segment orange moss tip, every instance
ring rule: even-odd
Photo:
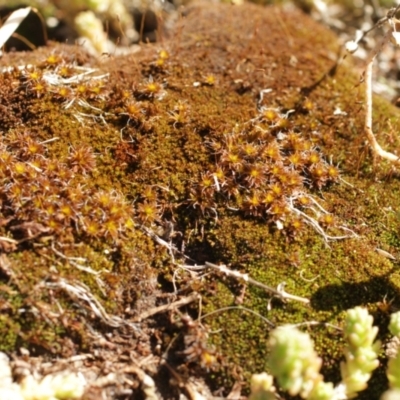
[[[300,219],[295,217],[291,218],[290,217],[285,221],[284,226],[285,230],[288,236],[293,239],[301,234],[305,228],[304,222]]]
[[[277,197],[281,196],[282,195],[284,190],[281,184],[275,183],[276,184],[272,184],[270,187],[271,192]]]
[[[75,214],[75,212],[71,205],[65,199],[59,206],[59,210],[62,215],[67,218],[72,218]]]
[[[228,151],[222,155],[220,161],[222,165],[225,165],[231,167],[229,168],[237,169],[241,169],[243,166],[243,162],[238,152],[230,151]]]
[[[272,203],[272,204],[268,210],[268,213],[280,218],[289,213],[288,207],[284,201],[279,201],[279,200]]]
[[[204,85],[210,86],[214,86],[216,83],[216,79],[214,75],[210,74],[206,76],[205,75],[204,82],[203,80]]]
[[[145,98],[161,100],[165,95],[165,91],[163,85],[155,81],[154,81],[152,77],[150,77],[148,81],[143,83],[139,86],[137,95],[140,96],[144,96]]]
[[[283,114],[281,114],[279,110],[274,108],[262,108],[260,113],[258,119],[259,120],[266,123],[270,128],[276,128],[285,129],[289,127],[289,120],[287,119],[287,115]]]
[[[200,355],[200,365],[204,368],[208,370],[208,369],[216,367],[218,363],[217,358],[214,354],[207,350],[204,350]]]
[[[225,179],[225,173],[222,167],[217,165],[214,170],[213,175],[220,181],[224,181]]]
[[[151,202],[155,202],[157,199],[157,193],[152,185],[148,185],[144,187],[141,195],[145,201]]]
[[[102,232],[100,224],[95,220],[91,218],[87,217],[81,219],[81,223],[86,233],[90,236],[98,236],[98,237],[102,235]]]
[[[180,127],[189,121],[189,107],[187,103],[187,102],[179,100],[175,105],[172,111],[169,111],[169,118],[174,125],[175,126],[179,125]]]
[[[96,80],[92,82],[91,81],[89,87],[89,91],[91,95],[90,98],[96,99],[94,98],[100,98],[101,96],[102,95],[106,93],[106,83],[102,80]]]
[[[151,223],[160,220],[160,217],[158,208],[156,203],[154,202],[150,202],[144,201],[143,203],[139,203],[137,206],[137,216],[140,222],[143,223]]]
[[[295,152],[288,157],[288,159],[290,163],[294,168],[298,168],[303,165],[304,165],[304,162],[302,154],[298,152]]]
[[[320,159],[320,155],[315,151],[312,151],[312,152],[308,154],[306,161],[307,163],[311,164],[315,164],[319,163]]]
[[[59,75],[64,78],[67,78],[72,76],[74,71],[73,67],[69,65],[62,65],[58,70]]]
[[[214,175],[212,173],[208,172],[206,173],[201,174],[201,178],[199,183],[198,186],[199,187],[201,191],[214,187],[215,183]]]
[[[122,114],[123,114],[128,116],[130,120],[136,121],[140,121],[142,119],[144,115],[144,111],[145,111],[142,103],[129,100],[124,107],[123,110]]]
[[[275,123],[274,127],[277,128],[285,129],[289,128],[289,120],[286,118],[281,118]]]
[[[337,180],[339,177],[340,173],[338,168],[334,166],[330,165],[327,169],[327,176],[332,180]]]
[[[304,207],[310,205],[311,203],[311,201],[309,197],[304,195],[302,195],[297,198],[297,201],[299,205]]]
[[[272,191],[268,191],[263,197],[262,201],[263,203],[268,205],[272,203],[276,198],[276,196],[274,192]]]
[[[250,187],[257,186],[261,185],[263,182],[265,178],[265,166],[260,164],[256,164],[252,165],[248,165],[246,168],[245,172],[246,176],[245,179],[249,185]]]
[[[264,149],[261,154],[263,157],[267,157],[274,161],[278,161],[281,160],[280,146],[279,145],[276,141],[269,143]]]
[[[41,65],[43,67],[54,67],[59,65],[66,61],[59,55],[55,53],[52,53],[47,57]]]
[[[264,109],[261,114],[262,118],[268,122],[275,122],[279,119],[281,118],[279,113],[277,110],[269,108],[265,109]]]
[[[327,174],[327,169],[325,165],[321,162],[311,166],[309,170],[310,174],[311,182],[312,185],[318,188],[322,188],[329,180],[329,178]]]
[[[162,49],[158,52],[158,57],[154,63],[153,65],[156,67],[161,69],[161,68],[165,67],[167,61],[170,57],[168,50]]]
[[[91,147],[85,145],[81,145],[76,148],[70,148],[70,153],[67,159],[68,163],[74,173],[75,172],[86,173],[92,171],[96,167],[96,163],[95,156]]]
[[[260,192],[254,191],[248,197],[247,195],[243,204],[243,209],[246,215],[247,214],[257,216],[261,216],[262,212],[262,207],[261,209],[262,201],[262,197]]]
[[[308,111],[312,111],[313,110],[315,106],[313,102],[311,100],[307,99],[303,102],[303,109]]]
[[[334,226],[335,224],[335,217],[331,214],[325,214],[321,216],[318,221],[322,226],[327,227]]]
[[[297,218],[290,220],[290,227],[295,230],[298,231],[303,228],[303,221]]]
[[[37,82],[41,80],[43,75],[42,72],[42,71],[35,69],[27,69],[27,70],[22,72],[22,77],[24,77],[27,81],[28,82]]]
[[[293,188],[299,187],[303,185],[304,181],[304,179],[300,174],[295,171],[294,171],[287,173],[287,178],[285,182],[285,183]],[[281,182],[283,183],[282,179]]]
[[[63,86],[61,86],[54,91],[54,97],[57,99],[64,101],[72,99],[73,92],[72,91],[70,88]]]
[[[42,97],[42,96],[48,92],[48,87],[45,81],[43,80],[39,80],[35,82],[34,82],[30,85],[29,90],[38,98]]]
[[[159,68],[161,68],[165,66],[165,59],[161,58],[159,58],[155,61],[154,65]]]
[[[158,54],[158,57],[161,59],[166,60],[170,58],[170,56],[169,52],[165,49],[161,49]]]
[[[259,152],[259,146],[253,143],[250,143],[246,142],[240,148],[241,151],[244,157],[249,158],[256,157]]]

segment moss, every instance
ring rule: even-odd
[[[363,93],[350,61],[336,65],[340,53],[335,36],[299,12],[248,5],[242,7],[189,5],[181,24],[175,28],[179,38],[162,43],[169,56],[159,63],[160,45],[145,45],[138,54],[111,58],[101,64],[83,53],[83,49],[58,45],[22,55],[6,54],[1,61],[2,65],[34,64],[41,75],[60,71],[65,64],[71,77],[78,74],[77,66],[97,68],[88,81],[65,85],[65,94],[48,84],[38,93],[38,80],[28,71],[14,70],[0,77],[1,106],[0,123],[4,130],[0,159],[3,178],[0,235],[9,239],[0,241],[8,268],[2,267],[2,294],[8,303],[9,320],[0,320],[0,348],[10,350],[22,345],[61,356],[94,348],[93,339],[85,327],[89,324],[104,333],[111,329],[91,312],[88,303],[78,301],[55,284],[61,280],[83,285],[99,300],[107,313],[129,320],[143,312],[143,300],[165,295],[176,284],[183,290],[192,287],[202,293],[204,322],[214,332],[210,338],[218,353],[219,367],[213,370],[211,386],[229,388],[233,381],[264,370],[268,353],[265,343],[271,325],[312,321],[341,326],[345,310],[358,304],[368,307],[382,326],[387,322],[381,305],[385,297],[398,305],[398,280],[394,267],[397,262],[376,251],[376,247],[396,256],[399,251],[399,178],[387,164],[372,160],[363,137]],[[148,229],[185,251],[191,263],[220,262],[274,288],[285,282],[287,291],[310,299],[310,305],[281,301],[258,288],[248,287],[227,277],[210,274],[205,282],[195,282],[185,274],[177,275],[168,250],[148,237]],[[327,378],[337,379],[342,346],[335,330],[326,326],[308,326],[324,359]],[[392,133],[398,129],[398,112],[394,107],[376,98],[374,122],[383,147],[395,148],[399,143]],[[349,235],[346,239],[327,242],[292,207],[319,221],[323,229],[331,236]],[[158,337],[180,337],[173,322],[157,316],[150,321],[162,332]],[[50,66],[44,62],[50,53],[59,55],[59,64]],[[243,309],[226,309],[241,301]],[[165,338],[164,349],[176,350]],[[38,146],[37,152],[30,151],[32,143]],[[93,77],[104,75],[100,84]],[[339,107],[346,115],[333,112]],[[327,211],[322,212],[313,199]]]

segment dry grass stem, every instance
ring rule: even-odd
[[[186,305],[200,298],[199,294],[195,292],[188,296],[174,302],[160,306],[152,308],[142,313],[138,316],[133,319],[134,322],[140,322],[145,319],[151,316],[155,315],[159,313],[164,312],[171,310],[173,310],[184,305]]]
[[[309,299],[287,293],[284,289],[284,283],[278,285],[277,289],[272,288],[257,281],[248,276],[248,274],[244,274],[237,271],[233,271],[229,269],[224,265],[217,265],[206,261],[205,265],[210,268],[212,268],[227,275],[228,276],[243,280],[253,285],[261,288],[271,293],[276,296],[281,298],[285,300],[292,300],[301,302],[307,304],[310,302]]]
[[[373,104],[372,95],[372,74],[373,62],[376,56],[373,56],[366,67],[365,76],[366,107],[365,130],[367,137],[369,143],[374,153],[380,157],[388,160],[396,164],[400,164],[400,157],[390,152],[386,151],[381,147],[377,141],[372,129],[372,102]]]
[[[25,7],[27,8],[22,8],[15,11],[8,17],[4,24],[0,29],[0,47],[3,47],[7,41],[14,33],[18,28],[22,21],[25,19],[32,9],[31,7]]]

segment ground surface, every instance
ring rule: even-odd
[[[198,392],[206,398],[246,395],[251,374],[265,369],[267,356],[266,342],[270,328],[285,323],[321,322],[308,327],[325,362],[323,371],[329,380],[338,380],[341,345],[340,328],[345,310],[358,304],[369,308],[385,341],[388,313],[399,305],[399,276],[396,270],[400,248],[399,176],[396,170],[371,156],[363,135],[364,91],[349,59],[344,60],[336,36],[298,11],[252,5],[236,6],[209,3],[185,6],[168,38],[129,56],[92,58],[79,48],[53,44],[30,53],[7,53],[1,60],[1,67],[14,67],[0,77],[0,125],[4,134],[0,149],[1,178],[0,261],[1,276],[0,295],[0,348],[14,359],[16,379],[29,370],[44,374],[67,367],[83,372],[89,383],[85,399],[145,399],[146,374],[154,379],[157,389],[152,398],[177,399],[181,393],[193,400]],[[399,148],[397,108],[376,98],[373,124],[382,145],[394,152]],[[215,268],[222,265],[275,289],[286,283],[285,290],[310,302],[287,301]],[[381,367],[363,398],[377,398],[386,386]]]

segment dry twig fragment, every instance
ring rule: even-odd
[[[277,289],[272,288],[257,281],[253,279],[246,274],[241,273],[238,271],[234,271],[229,269],[224,265],[217,265],[209,262],[205,262],[205,266],[219,271],[227,275],[227,276],[234,277],[238,279],[243,279],[244,281],[261,288],[271,293],[275,296],[279,297],[285,300],[292,300],[301,302],[307,304],[309,303],[309,299],[287,293],[284,289],[284,283],[280,284]]]
[[[365,75],[366,106],[365,133],[366,131],[367,138],[372,149],[375,154],[392,162],[400,165],[400,158],[396,155],[392,153],[386,151],[381,147],[377,141],[375,136],[372,130],[372,68],[375,57],[374,55],[369,62],[366,68]]]

